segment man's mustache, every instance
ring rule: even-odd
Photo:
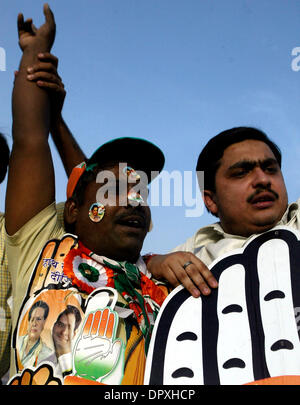
[[[274,197],[275,199],[279,199],[279,197],[278,193],[271,189],[267,188],[258,188],[255,192],[250,195],[247,200],[248,203],[251,203],[254,198],[258,195],[262,193],[271,193]]]

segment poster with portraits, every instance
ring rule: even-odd
[[[64,272],[64,259],[70,250],[77,246],[77,239],[72,235],[67,234],[60,240],[52,240],[47,243],[41,253],[33,272],[26,296],[23,302],[13,337],[13,345],[18,374],[12,378],[9,383],[15,385],[22,385],[35,384],[42,385],[65,384],[66,380],[71,384],[76,383],[94,384],[105,383],[119,384],[123,377],[124,361],[124,342],[116,337],[119,317],[114,309],[117,301],[117,293],[113,288],[105,287],[96,289],[90,294],[81,292],[72,285],[72,280],[67,277]]]

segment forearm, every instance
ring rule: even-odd
[[[50,112],[48,96],[46,92],[27,80],[26,68],[33,62],[41,48],[29,47],[24,52],[21,61],[18,74],[15,81],[12,98],[13,118],[13,144],[9,168],[6,195],[6,230],[11,236],[16,232],[28,221],[41,210],[50,204],[54,199],[55,193],[52,160],[48,142]],[[20,205],[20,197],[22,202]]]
[[[22,14],[18,14],[18,23],[19,45],[23,52],[18,73],[15,79],[12,97],[13,127],[13,146],[10,161],[6,192],[6,206],[5,211],[6,229],[9,235],[13,235],[26,223],[44,208],[54,201],[55,192],[54,175],[51,153],[48,142],[50,115],[50,102],[48,93],[27,79],[27,68],[37,62],[37,55],[42,52],[50,52],[55,36],[55,22],[53,14],[48,5],[44,4],[45,23],[38,29],[33,25],[31,18],[25,21]]]
[[[27,68],[36,62],[38,53],[43,51],[46,47],[41,44],[37,44],[34,46],[26,48],[23,53],[19,68],[19,72],[15,80],[12,98],[13,126],[13,131],[14,142],[20,143],[23,147],[28,143],[34,142],[39,144],[39,140],[43,141],[48,137],[50,118],[49,99],[48,94],[33,83],[27,80]]]
[[[85,160],[85,155],[78,144],[76,140],[73,136],[70,130],[62,117],[61,116],[50,123],[50,130],[53,141],[55,145],[63,163],[67,176],[69,176],[73,168],[80,163]]]

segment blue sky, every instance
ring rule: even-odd
[[[56,41],[52,52],[59,57],[59,72],[63,79],[67,92],[63,115],[74,135],[88,156],[101,144],[113,138],[124,136],[142,137],[159,145],[166,155],[166,171],[194,171],[198,154],[210,137],[225,129],[241,125],[260,127],[280,146],[283,153],[283,170],[291,202],[299,197],[300,177],[298,173],[300,120],[300,73],[291,68],[293,48],[300,46],[300,2],[295,0],[84,0],[53,0],[48,2],[55,14],[57,26]],[[17,69],[21,54],[17,42],[16,18],[20,11],[27,18],[32,16],[37,26],[43,22],[42,7],[44,0],[0,0],[0,46],[6,52],[6,71],[0,71],[0,130],[6,134],[11,146],[11,95],[13,80],[13,72]],[[165,252],[183,242],[199,228],[216,220],[205,212],[199,218],[186,218],[186,206],[178,207],[152,207],[154,228],[145,241],[144,251]],[[54,147],[53,152],[57,176],[56,193],[58,202],[65,199],[66,177]],[[4,210],[5,183],[0,188],[0,210]]]

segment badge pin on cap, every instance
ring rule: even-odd
[[[96,222],[96,223],[101,221],[105,213],[105,208],[103,204],[99,203],[93,203],[90,208],[89,211],[89,217],[91,221]]]
[[[136,205],[144,203],[144,200],[142,196],[137,192],[132,189],[128,192],[128,201],[132,203],[134,203],[134,205]]]
[[[136,170],[131,167],[127,166],[125,168],[124,166],[123,172],[126,176],[127,174],[128,179],[133,181],[134,180],[136,181],[140,179],[140,175],[136,172]]]

